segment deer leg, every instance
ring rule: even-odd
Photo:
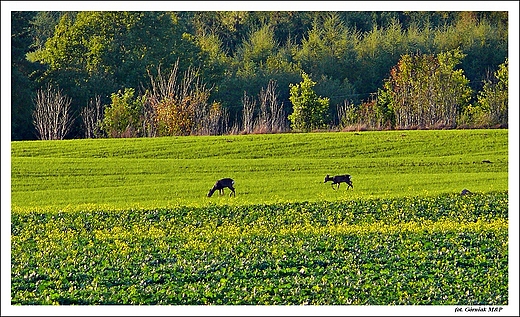
[[[334,188],[334,183],[332,183],[331,186],[333,190],[337,190]]]
[[[231,195],[236,196],[235,189],[233,187],[229,187],[231,191],[230,196],[231,198]]]

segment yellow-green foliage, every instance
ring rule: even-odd
[[[179,305],[224,304],[298,305],[303,304],[336,305],[343,304],[368,305],[508,305],[508,194],[476,194],[471,196],[447,195],[425,198],[408,198],[238,206],[181,207],[163,209],[110,211],[94,210],[59,212],[14,212],[12,216],[12,289],[12,304],[140,304]]]
[[[56,142],[12,142],[11,277],[11,298],[14,305],[47,304],[146,304],[169,305],[235,304],[286,305],[508,305],[508,143],[506,130],[467,130],[463,131],[410,131],[229,136],[110,140],[75,140]],[[219,177],[234,177],[238,196],[204,196]],[[354,190],[343,187],[336,191],[323,183],[325,174],[348,173],[352,175]],[[460,196],[462,188],[470,189],[475,194]]]

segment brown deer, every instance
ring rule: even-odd
[[[219,194],[222,195],[224,194],[224,188],[228,187],[231,191],[230,196],[232,195],[236,196],[235,192],[235,188],[233,187],[234,183],[234,180],[230,178],[225,178],[218,180],[214,185],[209,191],[207,195],[207,197],[211,197],[216,190],[219,190]]]
[[[325,183],[329,181],[332,181],[331,187],[335,190],[334,185],[337,184],[337,189],[339,189],[341,181],[347,184],[347,190],[348,190],[350,186],[353,190],[353,185],[351,180],[351,176],[347,174],[343,175],[338,175],[331,177],[328,175],[326,175],[324,182]]]

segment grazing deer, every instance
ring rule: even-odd
[[[350,186],[353,190],[353,185],[351,180],[351,176],[347,174],[343,175],[338,175],[331,177],[328,175],[326,175],[324,182],[325,183],[329,181],[332,181],[331,187],[335,190],[334,185],[337,184],[337,189],[339,189],[341,181],[347,184],[347,190],[348,190]]]
[[[461,193],[460,194],[461,196],[470,195],[473,193],[467,189],[463,189]]]
[[[224,178],[219,180],[214,184],[214,185],[209,191],[207,195],[207,197],[211,197],[216,190],[219,190],[219,194],[222,195],[224,194],[224,188],[228,187],[231,191],[230,196],[232,195],[236,196],[234,186],[233,188],[234,182],[234,180],[230,178]]]

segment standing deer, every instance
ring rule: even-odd
[[[337,184],[337,189],[339,189],[341,181],[347,184],[347,190],[348,190],[350,186],[353,190],[353,185],[351,180],[351,176],[347,174],[343,175],[338,175],[331,177],[328,175],[326,175],[324,182],[325,183],[329,181],[332,181],[331,187],[335,190],[334,185]]]
[[[214,185],[209,191],[207,195],[207,197],[211,197],[216,190],[219,190],[219,194],[222,195],[224,194],[224,188],[228,187],[231,191],[230,196],[232,195],[236,196],[234,186],[233,188],[234,182],[234,180],[230,178],[224,178],[219,180],[214,184]]]

